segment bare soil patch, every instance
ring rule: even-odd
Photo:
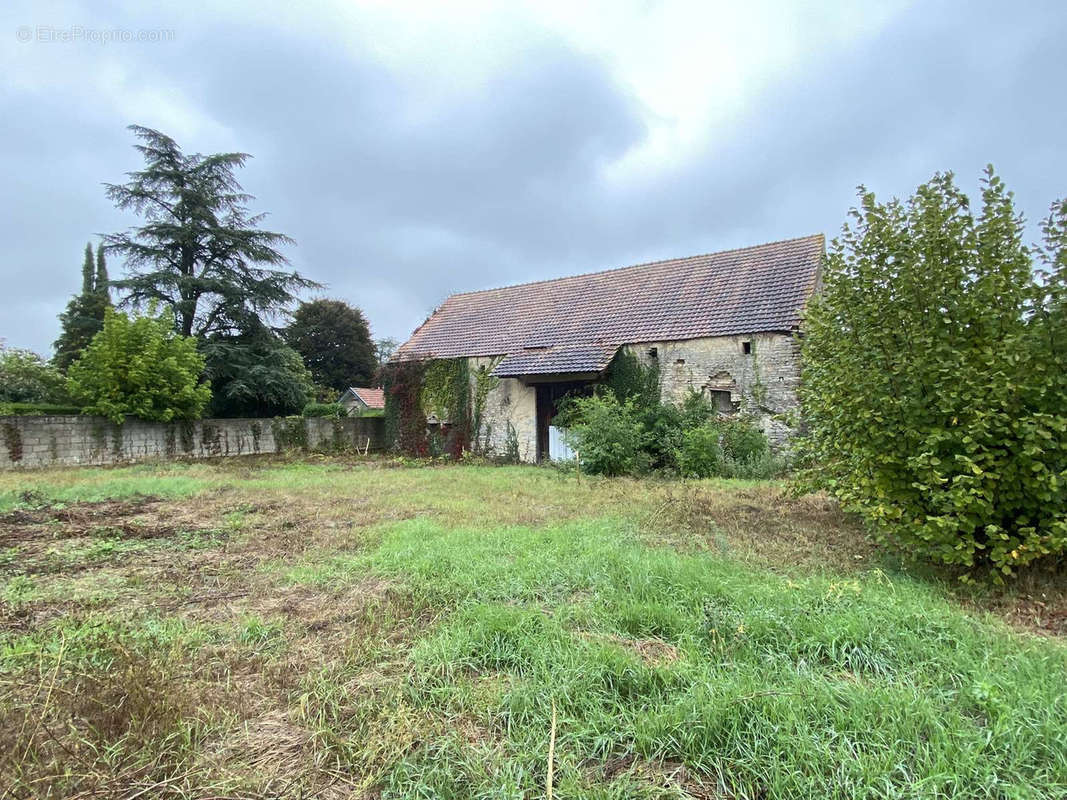
[[[85,536],[104,527],[113,527],[117,533],[138,538],[154,538],[173,534],[173,527],[166,525],[138,525],[131,520],[157,509],[161,501],[157,498],[145,496],[132,500],[83,503],[57,508],[47,506],[34,509],[18,509],[0,515],[0,547],[9,547],[45,538],[51,541],[59,539]]]
[[[582,636],[587,639],[608,642],[636,655],[642,662],[651,667],[660,667],[669,665],[679,659],[682,654],[678,648],[661,639],[653,637],[634,639],[616,635],[582,632]]]
[[[660,522],[652,521],[658,535],[675,547],[714,550],[779,571],[797,568],[831,568],[849,572],[870,567],[878,558],[877,549],[858,523],[840,510],[836,502],[823,495],[794,496],[784,489],[773,485],[740,489],[730,492],[717,491],[697,484],[667,490],[662,511],[657,516]]]
[[[674,793],[681,792],[682,796],[696,800],[727,800],[734,795],[721,791],[709,781],[695,774],[682,763],[675,761],[652,761],[640,758],[631,753],[610,759],[598,765],[590,765],[586,770],[589,782],[596,785],[618,781],[626,781],[629,785],[650,787]]]

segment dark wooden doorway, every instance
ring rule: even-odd
[[[549,429],[563,399],[573,395],[586,395],[591,392],[594,384],[589,381],[565,381],[561,382],[536,384],[536,433],[537,461],[540,462],[548,458],[549,450]]]

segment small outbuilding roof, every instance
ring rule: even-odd
[[[361,401],[370,409],[384,409],[385,403],[384,390],[380,388],[350,387],[345,394],[350,394]]]
[[[493,373],[504,376],[591,372],[605,368],[620,345],[766,332],[797,331],[806,302],[814,290],[825,247],[824,236],[816,235],[715,253],[636,265],[612,270],[450,296],[393,356],[394,360],[472,356],[506,356]]]

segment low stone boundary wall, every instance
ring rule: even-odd
[[[105,465],[157,459],[194,459],[303,450],[320,452],[379,451],[385,448],[384,418],[346,418],[338,419],[293,417],[269,419],[209,419],[168,423],[147,422],[131,418],[119,426],[104,418],[84,416],[3,416],[0,420],[0,469],[87,465]]]

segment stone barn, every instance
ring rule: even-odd
[[[820,234],[768,244],[450,296],[393,355],[394,361],[467,357],[472,376],[482,369],[492,377],[482,413],[482,430],[476,433],[493,451],[503,452],[509,437],[518,443],[520,459],[533,462],[566,455],[565,445],[552,423],[561,397],[599,382],[621,348],[658,367],[662,401],[679,403],[690,389],[705,394],[723,414],[745,413],[755,417],[776,446],[785,443],[796,423],[800,374],[799,341],[803,309],[818,285],[825,238]]]

